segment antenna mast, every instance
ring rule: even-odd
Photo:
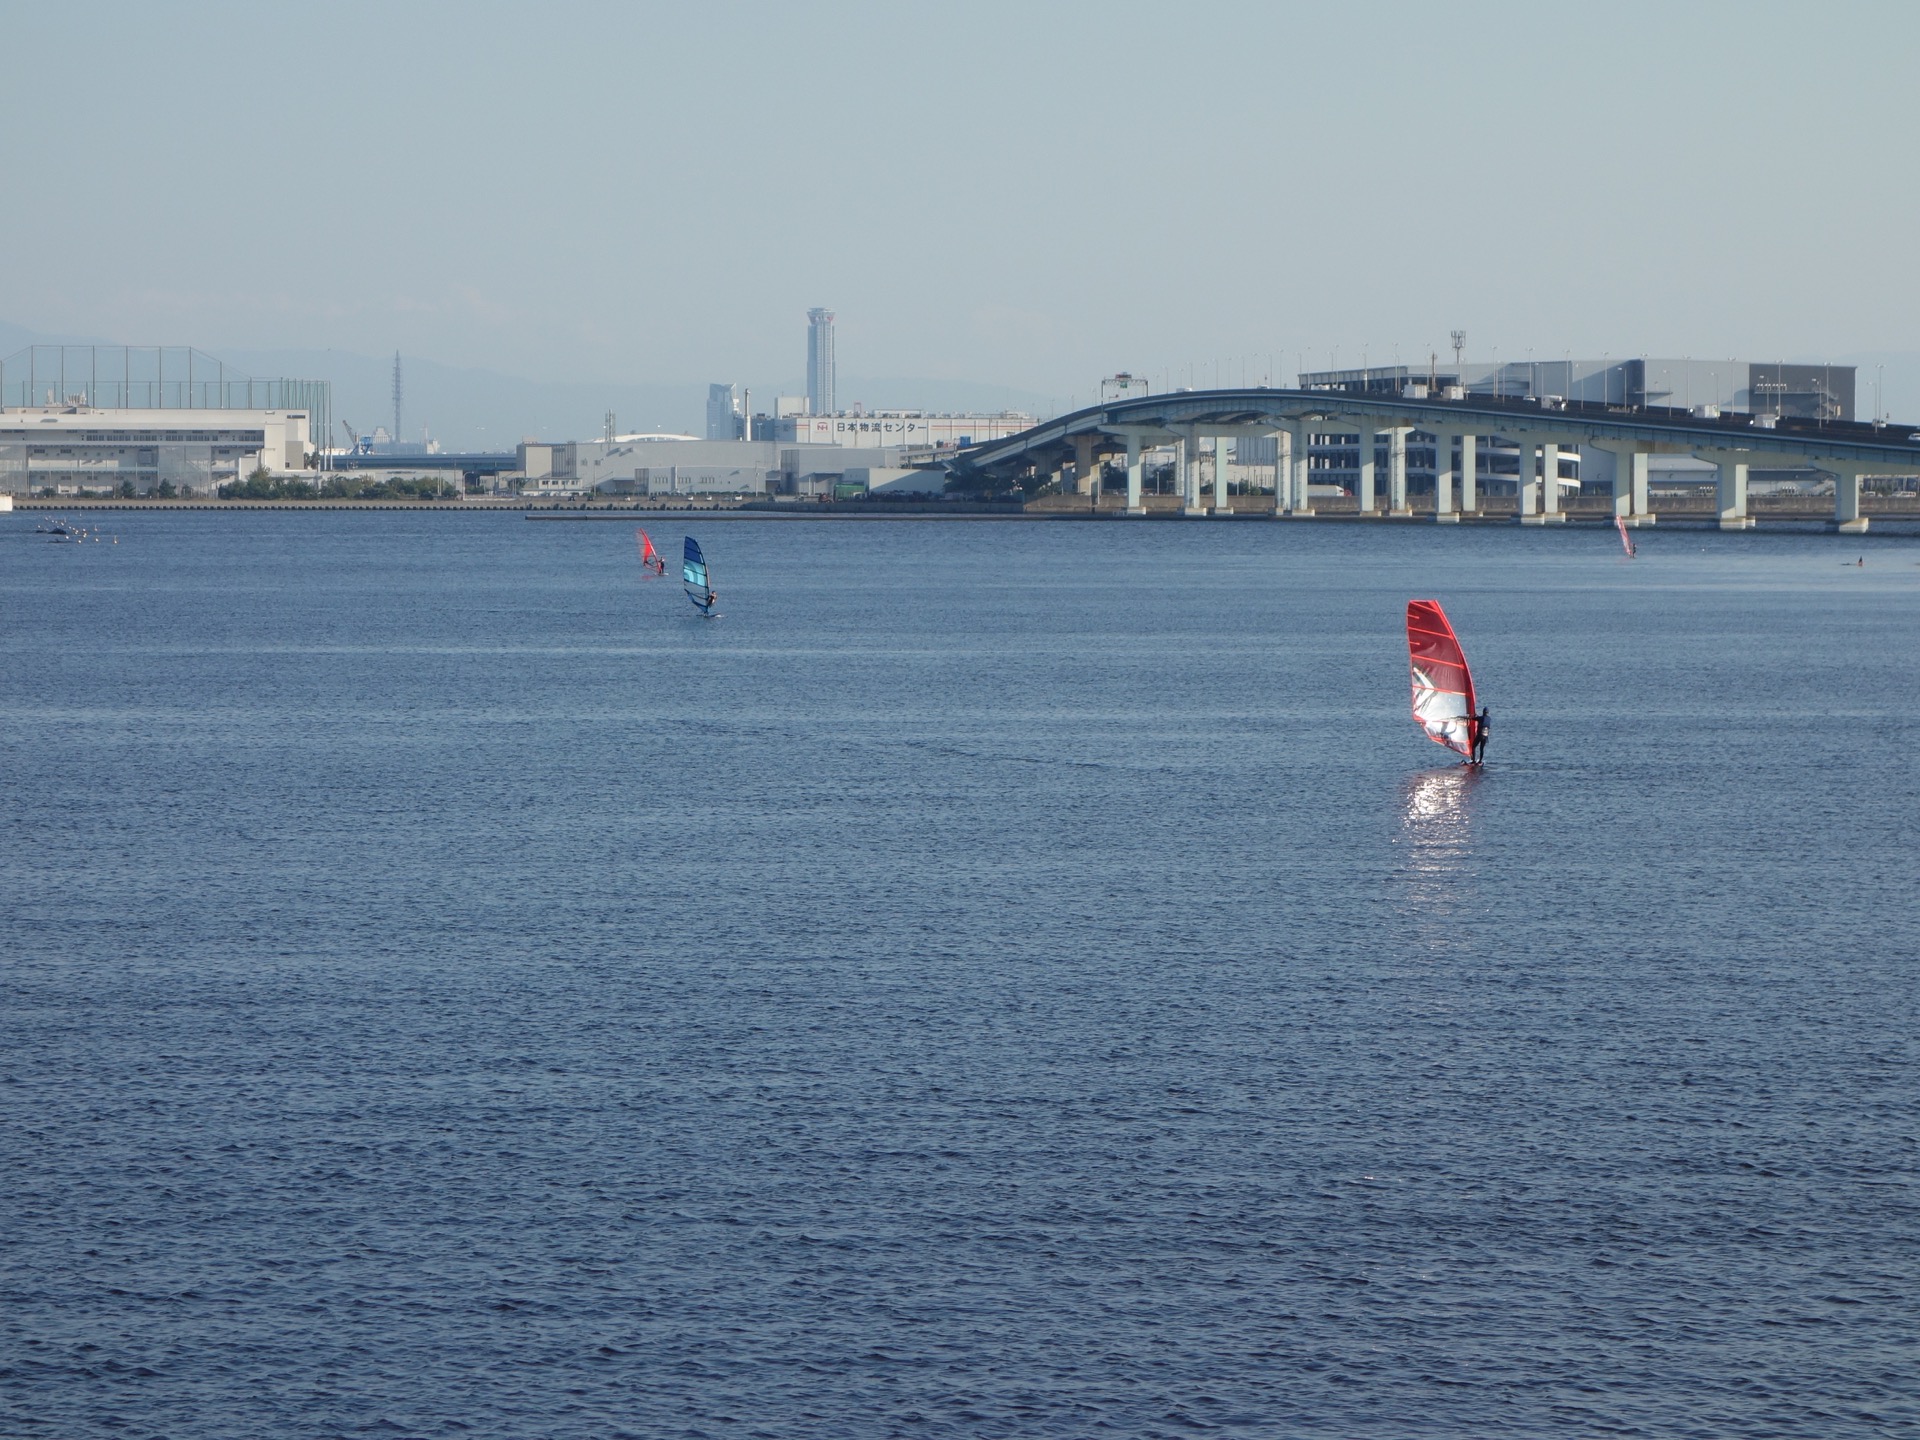
[[[1466,333],[1463,329],[1455,329],[1450,332],[1451,343],[1455,354],[1456,372],[1459,371]],[[1456,374],[1456,379],[1460,378]]]

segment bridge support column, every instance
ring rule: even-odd
[[[1228,450],[1232,442],[1226,435],[1216,435],[1214,439],[1214,496],[1213,513],[1217,516],[1223,516],[1231,513],[1228,489]]]
[[[1310,461],[1311,425],[1307,422],[1299,422],[1289,426],[1287,433],[1288,450],[1287,479],[1287,513],[1294,518],[1311,518],[1315,513],[1311,506],[1310,487],[1311,466]]]
[[[1535,443],[1529,438],[1521,437],[1517,439],[1518,454],[1516,474],[1518,516],[1522,524],[1537,524],[1537,492],[1534,485]]]
[[[1648,480],[1650,452],[1631,445],[1596,445],[1584,448],[1609,454],[1613,464],[1612,495],[1612,512],[1617,519],[1631,527],[1654,524],[1655,518],[1648,508]]]
[[[1096,437],[1090,434],[1074,436],[1075,460],[1075,493],[1091,496],[1095,494],[1097,482],[1095,451]]]
[[[1477,515],[1479,511],[1477,489],[1477,436],[1472,434],[1461,434],[1459,441],[1460,508],[1465,515]]]
[[[1142,515],[1146,514],[1143,502],[1143,471],[1142,443],[1139,435],[1131,434],[1126,437],[1127,498],[1126,511],[1128,515]]]
[[[1560,506],[1560,448],[1559,443],[1550,441],[1540,444],[1541,466],[1541,511],[1539,517],[1539,523],[1564,523],[1566,517]]]
[[[1183,514],[1187,516],[1201,516],[1207,512],[1202,500],[1200,435],[1190,427],[1182,436],[1179,443],[1183,500]]]
[[[1377,516],[1375,482],[1376,478],[1375,433],[1369,422],[1362,420],[1355,423],[1358,430],[1358,478],[1356,486],[1356,497],[1359,514],[1363,517]]]
[[[1435,523],[1458,523],[1459,516],[1454,507],[1453,436],[1446,432],[1435,432]]]
[[[1651,453],[1637,448],[1614,453],[1615,471],[1613,502],[1614,514],[1631,526],[1655,523],[1648,504],[1648,488]]]
[[[1834,470],[1835,508],[1832,528],[1839,533],[1864,533],[1868,528],[1870,519],[1861,513],[1861,473],[1856,470]]]
[[[1407,444],[1411,429],[1403,426],[1395,426],[1389,429],[1389,511],[1392,518],[1411,518],[1412,512],[1409,503],[1407,481]]]
[[[1748,462],[1731,454],[1722,454],[1713,457],[1717,467],[1716,500],[1719,528],[1723,530],[1741,530],[1752,528],[1754,523],[1748,512]]]
[[[1291,436],[1289,430],[1283,429],[1276,432],[1273,438],[1275,447],[1273,515],[1277,517],[1286,513],[1291,475]]]

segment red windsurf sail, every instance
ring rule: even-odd
[[[1406,621],[1412,684],[1412,713],[1431,739],[1471,759],[1473,718],[1477,712],[1473,683],[1464,653],[1438,600],[1413,600],[1407,604]]]
[[[640,546],[642,565],[661,574],[664,570],[664,562],[659,555],[645,531],[637,528],[636,533]]]

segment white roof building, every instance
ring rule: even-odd
[[[135,494],[147,494],[166,484],[183,493],[205,494],[262,466],[272,470],[304,470],[313,445],[307,410],[185,409],[98,409],[72,405],[2,409],[0,413],[0,492],[21,495],[117,492],[129,484]]]

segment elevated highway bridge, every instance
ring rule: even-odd
[[[1058,478],[1090,494],[1108,457],[1125,457],[1128,514],[1143,515],[1143,455],[1156,448],[1174,447],[1187,515],[1228,512],[1226,466],[1215,463],[1210,508],[1201,473],[1202,442],[1256,438],[1276,440],[1274,514],[1311,517],[1309,450],[1314,436],[1353,436],[1360,452],[1357,498],[1361,516],[1411,516],[1407,490],[1407,442],[1415,437],[1436,452],[1434,518],[1444,524],[1478,512],[1481,440],[1497,440],[1518,451],[1519,520],[1533,525],[1560,522],[1559,459],[1563,450],[1608,452],[1613,460],[1613,512],[1631,526],[1653,522],[1646,491],[1651,457],[1692,456],[1716,467],[1716,510],[1721,529],[1749,529],[1748,479],[1751,469],[1818,470],[1834,478],[1834,525],[1848,532],[1867,528],[1859,500],[1862,477],[1920,474],[1920,428],[1744,415],[1702,415],[1680,410],[1469,396],[1437,398],[1312,390],[1255,388],[1185,391],[1115,400],[1043,422],[1015,436],[966,448],[948,466],[957,475]],[[1386,435],[1385,512],[1378,507],[1376,445]]]

